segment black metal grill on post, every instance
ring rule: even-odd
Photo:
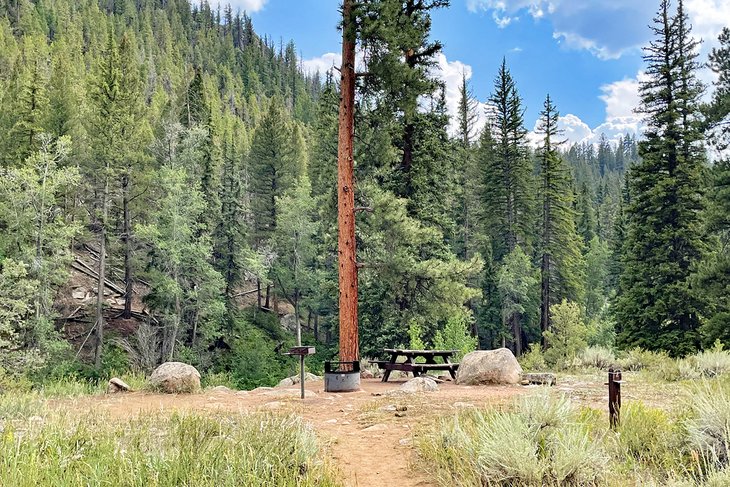
[[[619,426],[620,422],[621,396],[621,389],[622,377],[621,370],[610,368],[608,372],[608,377],[609,407],[609,420],[611,429],[615,429]]]
[[[304,365],[304,358],[309,355],[312,355],[316,353],[315,347],[309,346],[296,346],[289,349],[289,351],[285,353],[285,355],[298,356],[300,360],[300,379],[301,399],[305,399],[305,388]]]

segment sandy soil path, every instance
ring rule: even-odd
[[[169,413],[176,411],[248,412],[268,410],[299,415],[309,422],[326,445],[329,453],[341,470],[345,485],[353,487],[374,487],[382,485],[396,485],[400,487],[423,487],[436,485],[413,466],[417,459],[413,443],[419,430],[461,408],[476,407],[505,402],[517,395],[524,393],[525,389],[518,386],[497,386],[465,387],[446,382],[434,393],[405,395],[394,393],[405,380],[393,380],[384,384],[377,379],[362,380],[362,391],[352,393],[334,394],[323,392],[323,382],[307,383],[306,388],[312,396],[300,401],[297,388],[264,388],[252,391],[208,390],[192,395],[167,395],[137,392],[128,394],[88,397],[75,400],[74,407],[83,410],[95,409],[117,417],[127,417],[154,412]],[[58,407],[69,407],[62,401],[58,401]]]

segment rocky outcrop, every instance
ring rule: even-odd
[[[487,351],[476,351],[468,354],[461,360],[457,374],[456,383],[462,385],[503,384],[519,384],[521,380],[522,369],[512,352],[506,348]]]
[[[159,366],[152,374],[150,378],[150,383],[153,388],[162,392],[174,394],[175,393],[191,393],[200,391],[200,375],[196,368],[190,365],[179,362],[166,362]]]

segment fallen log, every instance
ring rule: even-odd
[[[75,260],[72,264],[72,267],[78,271],[94,279],[98,279],[98,273],[85,263],[78,258],[75,258]],[[125,291],[120,287],[109,281],[110,280],[104,279],[104,286],[114,291],[121,296],[125,295]]]

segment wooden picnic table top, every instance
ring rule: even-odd
[[[402,349],[384,349],[384,352],[401,355],[417,355],[421,356],[432,355],[452,355],[456,354],[459,350],[424,350]]]

